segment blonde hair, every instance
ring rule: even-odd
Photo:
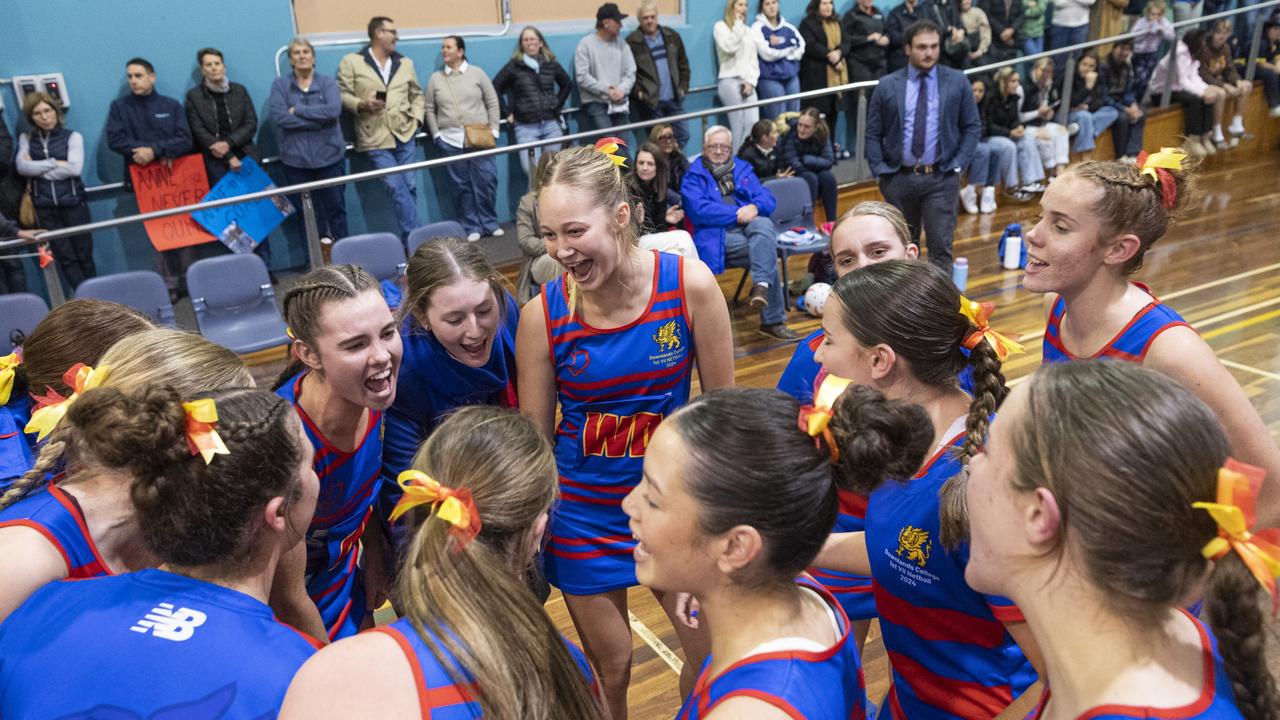
[[[636,12],[637,16],[644,14],[647,11],[651,11],[655,13],[659,13],[659,7],[656,0],[641,0],[637,7],[637,11]]]
[[[478,243],[471,243],[457,237],[446,237],[431,240],[420,245],[409,259],[406,274],[406,295],[400,311],[400,320],[410,317],[420,325],[430,303],[431,295],[438,289],[462,278],[487,283],[491,288],[499,317],[505,319],[507,290],[503,277],[493,266]]]
[[[217,389],[254,386],[255,382],[246,365],[235,353],[196,334],[167,328],[153,328],[124,337],[108,349],[101,357],[97,367],[109,369],[102,386],[128,393],[141,391],[153,385],[169,385],[184,398]],[[83,449],[79,432],[60,424],[49,437],[32,468],[12,484],[0,499],[0,509],[10,506],[44,484],[48,475],[66,458],[68,475],[82,468],[78,466],[95,464]]]
[[[456,681],[472,685],[485,717],[536,719],[598,717],[599,711],[562,637],[523,580],[539,541],[530,531],[550,509],[557,495],[557,473],[551,444],[529,419],[514,411],[483,405],[462,407],[439,425],[415,456],[412,466],[453,490],[469,490],[483,525],[478,536],[463,547],[450,534],[451,525],[431,512],[413,534],[397,584],[395,603],[433,654]],[[412,512],[415,519],[424,514],[422,507]]]
[[[901,211],[888,203],[879,201],[864,201],[857,204],[839,217],[830,232],[833,238],[836,230],[847,221],[855,217],[864,216],[872,216],[879,217],[887,221],[892,227],[896,235],[906,249],[913,243],[907,222]]]
[[[23,113],[29,123],[35,128],[35,122],[33,118],[33,114],[37,106],[41,104],[48,104],[53,110],[57,119],[57,126],[62,126],[64,123],[64,112],[60,102],[45,92],[36,92],[26,96],[23,102]]]
[[[735,26],[736,19],[733,8],[739,0],[726,0],[723,17],[725,24],[731,29]]]

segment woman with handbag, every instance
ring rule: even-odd
[[[488,76],[479,68],[466,62],[464,38],[448,35],[442,43],[443,68],[432,75],[426,87],[426,121],[429,132],[440,152],[447,157],[495,147],[499,124],[499,99]],[[468,241],[476,241],[482,236],[501,236],[505,233],[498,225],[496,210],[497,173],[493,157],[455,161],[446,166],[459,220],[467,232]]]
[[[22,217],[23,224],[52,230],[91,223],[81,175],[84,159],[84,144],[81,134],[64,128],[61,105],[45,92],[26,95],[22,108],[32,130],[20,135],[15,165],[18,173],[28,179],[21,216],[27,215],[28,196],[35,212],[35,223],[28,217]],[[91,234],[82,233],[73,236],[52,240],[51,245],[60,272],[73,290],[84,280],[96,276]]]

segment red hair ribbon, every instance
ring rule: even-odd
[[[1256,520],[1255,508],[1257,496],[1265,475],[1265,470],[1229,459],[1218,473],[1216,502],[1193,502],[1192,507],[1206,510],[1213,517],[1219,528],[1218,536],[1209,541],[1202,549],[1202,553],[1207,559],[1218,560],[1234,550],[1251,573],[1273,600],[1273,617],[1280,608],[1276,579],[1280,576],[1280,529],[1253,530]]]
[[[618,153],[619,148],[628,146],[626,142],[620,138],[616,137],[605,137],[597,140],[594,146],[596,150],[604,154],[610,158],[616,166],[626,167],[626,157]]]
[[[838,446],[829,428],[829,423],[833,416],[833,406],[839,397],[851,383],[850,380],[828,374],[820,380],[814,399],[814,404],[802,406],[798,415],[797,424],[799,429],[815,439],[815,446],[821,447],[818,437],[823,438],[826,442],[832,465],[839,463],[840,454]]]
[[[1169,170],[1182,170],[1182,164],[1186,157],[1185,152],[1180,149],[1172,148],[1163,148],[1158,152],[1149,156],[1146,151],[1141,151],[1136,159],[1136,164],[1140,169],[1142,175],[1151,178],[1161,193],[1161,206],[1167,210],[1171,209],[1176,205],[1177,197],[1177,186],[1176,179]]]
[[[37,402],[37,407],[32,413],[24,431],[28,433],[37,432],[37,441],[42,441],[59,423],[69,408],[81,394],[100,385],[107,377],[108,370],[105,366],[95,369],[83,363],[76,363],[63,376],[64,383],[73,389],[72,395],[65,398],[51,388],[46,387],[47,393],[43,396],[33,396]]]
[[[449,533],[458,541],[458,549],[463,549],[480,533],[482,526],[481,519],[469,489],[453,489],[443,485],[421,471],[412,469],[401,472],[396,480],[404,493],[390,515],[392,523],[413,507],[429,504],[433,514],[451,525]]]

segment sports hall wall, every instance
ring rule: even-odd
[[[269,88],[276,75],[273,63],[276,50],[288,42],[294,31],[290,0],[220,0],[211,3],[188,0],[128,0],[124,2],[86,2],[82,0],[43,0],[39,2],[6,2],[0,5],[0,77],[62,71],[72,101],[65,123],[84,136],[86,161],[83,178],[87,187],[122,180],[123,160],[107,148],[104,132],[109,102],[127,92],[123,64],[134,55],[147,58],[157,67],[157,91],[182,101],[187,90],[200,82],[194,52],[208,45],[224,52],[230,80],[246,85],[259,116],[258,146],[265,157],[276,154],[275,132],[265,117]],[[723,16],[723,0],[684,0],[684,20],[661,19],[682,34],[690,60],[693,86],[714,85],[718,71],[711,28]],[[99,273],[153,268],[151,249],[139,224],[94,233]],[[394,216],[382,184],[374,181],[346,188],[350,232],[396,231]],[[467,38],[467,58],[492,77],[511,56],[520,27],[515,24],[508,35],[500,38]],[[442,170],[430,178],[419,170],[419,215],[424,224],[454,215]],[[593,16],[578,22],[541,25],[549,45],[571,76],[573,54],[579,39],[594,27]],[[514,155],[499,159],[499,219],[508,222],[527,182]],[[304,265],[305,249],[297,222],[290,220],[270,238],[275,269]],[[422,85],[441,64],[439,41],[401,41],[398,50],[414,60]],[[131,195],[123,190],[90,195],[94,221],[131,215],[138,211]],[[27,129],[10,87],[0,87],[5,121],[14,135]],[[317,71],[333,76],[342,56],[358,47],[317,48]],[[794,23],[802,17],[806,0],[781,0],[782,12]],[[715,104],[713,91],[694,94],[685,102],[688,110],[708,108]],[[622,33],[633,30],[636,0],[621,0],[620,6],[629,16]],[[360,156],[351,155],[348,168],[351,172],[371,169]],[[697,125],[691,126],[690,153],[701,146]],[[365,6],[368,17],[383,12],[375,0]],[[750,0],[749,14],[753,20],[758,2]],[[851,2],[837,2],[837,11],[844,12]],[[553,0],[513,0],[517,2],[557,2]],[[576,91],[568,104],[578,105]],[[401,33],[413,28],[400,24]],[[508,133],[499,142],[510,143]]]

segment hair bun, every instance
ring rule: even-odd
[[[141,479],[159,474],[165,465],[189,457],[185,437],[186,417],[179,394],[171,386],[150,386],[132,393],[126,393],[114,388],[104,387],[88,391],[71,405],[66,418],[74,425],[81,443],[97,462],[111,468],[129,469]]]
[[[917,405],[897,400],[888,400],[882,393],[868,386],[852,385],[836,400],[831,428],[840,451],[840,459],[834,470],[837,486],[865,494],[872,491],[887,479],[903,481],[913,476],[922,464],[934,438],[933,424],[924,409]]]

